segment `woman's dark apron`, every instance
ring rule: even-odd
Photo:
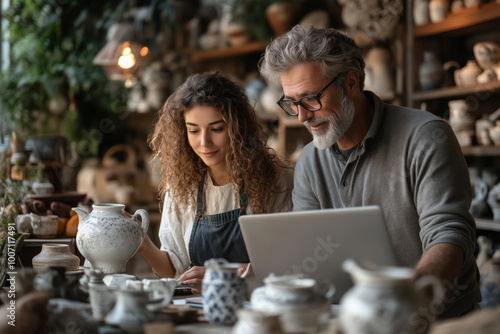
[[[249,259],[238,222],[239,215],[245,215],[248,203],[247,198],[242,189],[240,192],[240,208],[218,214],[208,215],[203,215],[203,197],[204,179],[199,184],[197,199],[197,207],[194,224],[190,237],[189,248],[189,253],[191,266],[203,266],[205,261],[212,258],[223,258],[234,263],[249,263]]]

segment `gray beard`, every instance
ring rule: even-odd
[[[313,142],[318,149],[326,149],[332,146],[339,141],[350,127],[353,121],[354,113],[354,104],[350,99],[341,92],[340,91],[341,103],[341,109],[337,112],[332,112],[328,117],[314,118],[303,123],[313,136]],[[326,130],[318,131],[313,131],[310,129],[311,125],[317,125],[325,121],[328,122],[328,126]]]

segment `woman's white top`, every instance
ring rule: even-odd
[[[167,252],[176,271],[176,277],[189,269],[190,261],[188,249],[192,229],[194,224],[196,209],[196,205],[188,205],[185,209],[179,208],[168,213],[172,199],[167,191],[165,198],[159,231],[159,239],[161,243],[161,250]],[[239,208],[239,196],[234,196],[234,185],[231,183],[221,186],[214,185],[209,173],[207,173],[203,196],[204,196],[204,210],[203,214],[216,214],[232,210]],[[292,210],[291,185],[291,176],[288,172],[284,171],[278,181],[278,185],[284,189],[289,189],[289,191],[276,194],[273,199],[268,212],[283,212]],[[252,202],[249,198],[248,205],[247,214],[253,214]]]

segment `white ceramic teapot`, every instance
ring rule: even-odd
[[[121,273],[125,272],[125,266],[127,262],[135,253],[142,243],[146,235],[149,225],[149,217],[147,212],[142,209],[137,210],[131,218],[127,217],[124,212],[124,204],[94,204],[93,210],[90,214],[79,208],[72,208],[79,215],[79,224],[76,239],[77,246],[82,255],[90,262],[93,269],[100,269],[106,274]],[[142,219],[141,225],[135,220],[139,215]]]
[[[279,314],[282,327],[286,333],[295,333],[312,332],[317,331],[323,320],[329,317],[331,310],[331,303],[335,290],[333,284],[329,282],[318,283],[313,278],[305,278],[300,275],[295,275],[275,276],[271,275],[264,279],[265,286],[256,288],[251,295],[251,305],[254,310],[270,313]]]
[[[359,266],[354,260],[346,260],[342,268],[350,274],[355,284],[342,298],[340,302],[339,321],[345,334],[363,333],[386,334],[406,333],[411,334],[424,334],[428,332],[430,319],[434,310],[439,310],[443,290],[442,285],[438,278],[434,276],[425,276],[412,283],[413,269],[398,267],[375,267],[371,268]],[[427,299],[424,293],[430,286],[434,295]]]

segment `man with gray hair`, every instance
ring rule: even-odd
[[[293,202],[295,211],[375,205],[380,206],[384,214],[398,261],[401,265],[415,268],[415,279],[427,275],[436,275],[441,279],[447,293],[441,302],[425,312],[443,319],[462,315],[474,309],[481,297],[474,254],[475,242],[475,222],[469,211],[472,196],[467,166],[460,147],[449,125],[438,117],[424,111],[386,104],[372,92],[363,90],[364,76],[364,62],[360,51],[351,38],[334,29],[304,28],[298,25],[289,32],[271,42],[259,64],[261,75],[269,82],[283,85],[284,96],[277,102],[287,115],[297,116],[313,136],[313,141],[304,148],[295,168]]]

